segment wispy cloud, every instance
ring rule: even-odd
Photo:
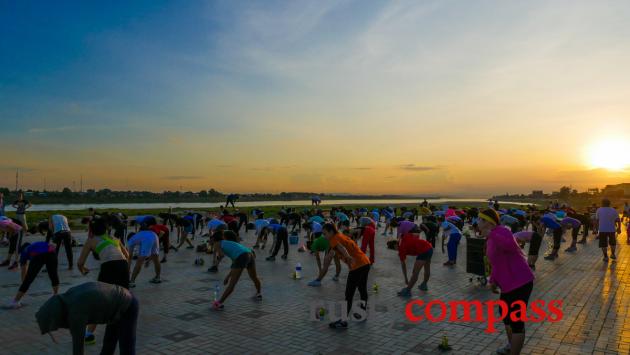
[[[38,127],[30,128],[26,131],[29,133],[44,133],[63,132],[75,130],[79,128],[78,126],[61,126],[59,127]]]
[[[195,180],[202,179],[205,177],[203,176],[167,176],[163,178],[169,180]]]
[[[413,164],[406,164],[399,166],[400,169],[410,171],[431,171],[440,169],[440,167],[436,166],[420,166]]]

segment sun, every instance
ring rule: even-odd
[[[627,167],[630,167],[630,144],[629,140],[614,138],[609,139],[603,139],[591,145],[587,151],[587,156],[588,164],[593,168],[601,168],[611,170],[622,170]]]

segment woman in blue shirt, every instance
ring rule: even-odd
[[[224,280],[224,285],[228,285],[219,299],[213,302],[213,308],[216,310],[221,310],[225,307],[223,304],[233,291],[244,269],[246,269],[250,278],[253,282],[256,288],[256,294],[253,298],[258,301],[262,301],[261,288],[261,283],[257,275],[255,263],[255,254],[248,248],[235,241],[236,235],[231,231],[226,231],[222,233],[216,233],[211,237],[210,241],[216,251],[219,260],[226,256],[232,260],[230,272]]]

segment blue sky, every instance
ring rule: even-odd
[[[609,138],[628,139],[630,34],[630,4],[622,1],[596,2],[324,1],[210,1],[58,2],[0,1],[0,148],[7,157],[0,167],[0,186],[11,181],[9,172],[18,167],[33,173],[25,176],[27,184],[37,185],[44,174],[61,187],[78,174],[86,175],[97,185],[120,187],[123,177],[111,176],[111,170],[126,171],[124,180],[155,189],[171,188],[169,176],[197,177],[183,183],[192,188],[210,186],[228,190],[316,189],[369,192],[449,192],[529,189],[532,179],[543,188],[563,183],[588,184],[626,178],[623,172],[594,175],[585,165],[580,144]],[[503,145],[496,157],[502,164],[476,154],[476,150]],[[158,165],[165,171],[149,176],[137,176]],[[539,143],[553,141],[553,157]],[[534,169],[532,175],[519,176],[524,169]],[[567,172],[586,171],[572,179]],[[404,169],[409,163],[422,169]]]

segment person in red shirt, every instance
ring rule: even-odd
[[[150,227],[150,230],[157,234],[159,241],[162,245],[164,255],[160,263],[167,263],[167,255],[169,251],[170,247],[170,232],[169,228],[165,225],[161,224],[157,224]]]
[[[370,250],[370,263],[374,265],[375,259],[374,241],[376,232],[373,224],[367,224],[361,227],[362,230],[361,235],[362,238],[361,243],[361,251],[366,253],[368,246]]]
[[[424,267],[424,276],[423,281],[418,288],[422,291],[428,291],[427,285],[430,275],[430,264],[433,253],[433,246],[427,241],[419,238],[420,230],[416,225],[409,233],[402,236],[397,247],[404,279],[407,286],[398,292],[398,296],[411,297],[411,290],[417,281],[420,272]],[[408,280],[406,261],[407,256],[416,256],[411,278]]]

